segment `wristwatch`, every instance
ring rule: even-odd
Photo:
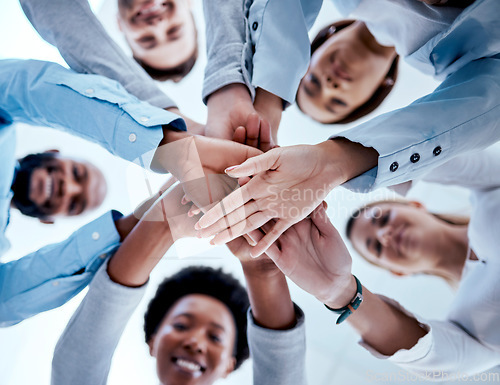
[[[356,293],[352,300],[345,306],[339,309],[334,309],[325,304],[325,307],[331,311],[336,313],[340,315],[335,324],[340,324],[352,314],[355,310],[359,308],[363,300],[362,290],[362,286],[360,282],[357,277],[353,275],[355,279],[357,287]]]

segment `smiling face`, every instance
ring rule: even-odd
[[[428,212],[417,202],[410,202],[409,204],[397,203],[382,203],[363,210],[353,223],[350,238],[355,248],[370,262],[396,273],[403,274],[423,273],[432,270],[437,260],[437,245],[442,229],[442,221]]]
[[[197,47],[196,40],[196,28],[188,0],[118,0],[119,11],[118,20],[120,29],[123,33],[135,57],[150,67],[160,70],[172,69],[189,60],[195,53]]]
[[[162,321],[158,329],[149,342],[151,354],[157,359],[157,374],[162,385],[210,385],[218,379],[226,377],[233,369],[235,364],[234,351],[236,335],[236,327],[230,310],[220,301],[212,297],[201,294],[190,294],[179,299],[172,307]]]
[[[55,157],[50,161],[32,170],[29,186],[28,196],[30,201],[34,203],[43,214],[47,217],[79,215],[87,210],[98,207],[102,202],[106,194],[106,183],[103,175],[100,170],[93,165],[87,162],[82,162],[67,158],[59,157]]]
[[[308,70],[301,82],[297,94],[297,102],[303,112],[322,123],[329,123],[342,120],[369,100],[386,79],[395,57],[393,48],[378,45],[377,49],[373,49],[373,36],[367,39],[362,38],[368,33],[365,24],[358,22],[354,23],[333,34],[320,46],[313,53]]]

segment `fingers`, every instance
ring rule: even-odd
[[[241,126],[235,129],[233,137],[233,141],[243,144],[247,143],[246,142],[246,131],[245,127]]]
[[[312,221],[320,233],[322,235],[327,236],[332,234],[336,232],[335,228],[328,217],[325,210],[325,205],[322,203],[314,210],[311,216]]]
[[[226,243],[244,234],[248,233],[253,230],[257,229],[266,223],[270,218],[264,213],[259,211],[254,214],[250,215],[247,219],[233,225],[220,232],[210,241],[211,244],[218,245]]]
[[[247,120],[246,131],[246,144],[250,146],[258,148],[259,147],[260,125],[260,118],[258,114],[253,113],[248,116]]]
[[[214,224],[228,214],[247,203],[251,199],[248,190],[248,186],[251,184],[249,183],[244,186],[234,191],[223,199],[220,203],[217,204],[212,208],[199,220],[195,226],[195,230],[200,230],[208,227]]]
[[[226,174],[232,177],[236,178],[255,175],[261,172],[276,168],[276,164],[279,158],[280,149],[275,149],[267,152],[267,153],[250,158],[241,164],[235,166],[229,167],[225,170]]]
[[[228,228],[230,228],[245,220],[255,213],[259,211],[257,204],[253,200],[235,210],[219,220],[208,228],[202,229],[198,232],[199,237],[205,238],[210,237]]]
[[[268,250],[278,239],[290,226],[290,224],[282,220],[278,220],[272,228],[258,243],[251,251],[251,255],[254,259],[259,256]]]
[[[264,152],[266,152],[270,150],[273,146],[273,145],[271,137],[271,128],[270,124],[267,120],[263,119],[260,122],[260,132],[259,137],[260,141],[259,148]]]

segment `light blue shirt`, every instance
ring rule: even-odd
[[[375,149],[379,152],[378,166],[345,184],[347,188],[357,191],[369,191],[377,188],[401,183],[420,176],[460,154],[485,148],[500,139],[500,24],[497,19],[500,12],[500,2],[496,0],[476,0],[474,4],[465,9],[450,26],[433,37],[421,47],[407,57],[408,62],[423,71],[445,79],[435,91],[404,108],[381,115],[365,123],[336,135]]]
[[[162,125],[169,125],[184,130],[184,121],[174,114],[147,104],[128,94],[119,83],[96,75],[81,75],[53,63],[37,61],[1,60],[0,65],[0,159],[2,163],[0,170],[0,252],[5,252],[10,246],[3,233],[8,223],[10,201],[12,197],[11,187],[13,180],[16,159],[14,155],[16,140],[13,123],[20,122],[59,129],[98,143],[110,152],[130,161],[141,158],[145,167],[149,167],[150,157],[142,154],[151,154],[163,137]],[[37,313],[57,307],[69,300],[86,286],[106,255],[117,246],[119,239],[111,213],[107,213],[74,233],[68,240],[56,245],[51,245],[18,260],[0,265],[0,326],[9,326]],[[74,275],[83,268],[83,273]]]

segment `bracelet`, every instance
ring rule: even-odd
[[[335,324],[340,324],[352,314],[359,307],[363,300],[362,290],[362,286],[360,282],[357,277],[353,275],[355,279],[357,286],[357,290],[355,295],[351,301],[345,306],[339,309],[334,309],[329,307],[328,305],[324,304],[327,309],[340,315]]]

